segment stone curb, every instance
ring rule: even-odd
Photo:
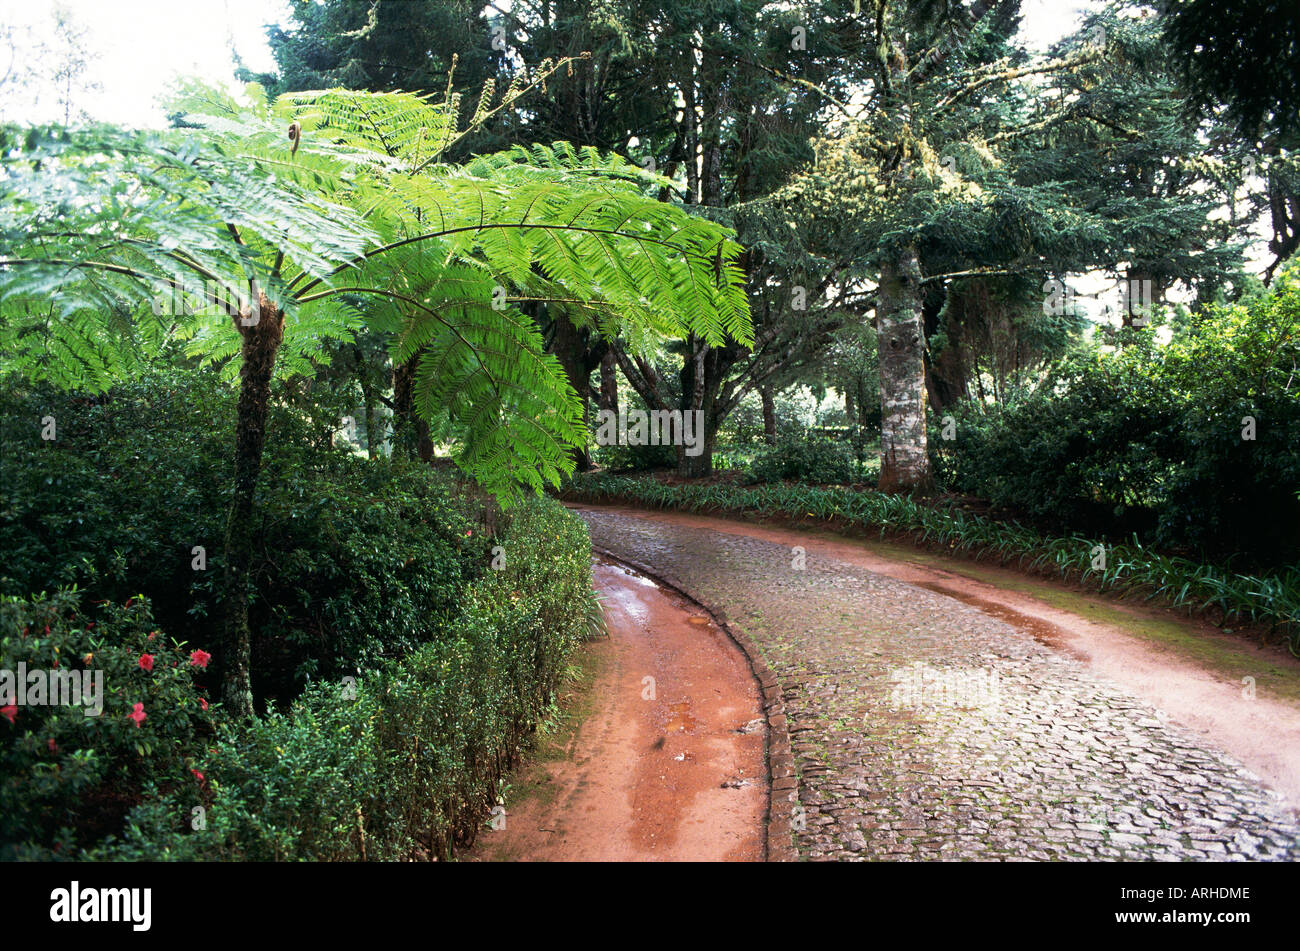
[[[634,559],[593,544],[592,549],[596,554],[634,569],[701,607],[712,619],[743,651],[762,692],[765,719],[768,727],[767,760],[770,780],[764,856],[766,861],[798,861],[798,854],[793,843],[793,808],[798,799],[798,786],[785,713],[784,699],[779,681],[749,636],[732,628],[725,612],[720,606],[691,592],[683,581]]]

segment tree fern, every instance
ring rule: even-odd
[[[420,354],[414,401],[424,418],[448,417],[459,440],[458,464],[507,501],[521,488],[537,489],[573,468],[565,447],[584,441],[580,411],[557,359],[545,354],[537,328],[517,305],[525,301],[562,307],[607,332],[694,334],[712,342],[751,339],[747,306],[730,231],[645,194],[652,181],[619,161],[562,145],[534,153],[512,152],[457,168],[437,161],[453,136],[448,109],[411,94],[295,93],[271,105],[255,86],[245,102],[191,87],[181,101],[185,129],[140,134],[109,128],[0,130],[0,371],[86,388],[105,388],[170,339],[182,338],[190,353],[224,363],[240,379],[233,502],[226,537],[227,641],[223,646],[226,702],[236,711],[251,712],[247,575],[252,549],[252,505],[260,465],[271,376],[277,366],[299,372],[321,353],[324,339],[349,336],[363,322],[390,333],[396,362]]]

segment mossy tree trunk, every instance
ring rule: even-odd
[[[255,542],[255,499],[266,438],[271,383],[283,336],[283,315],[262,295],[257,309],[235,320],[242,338],[239,397],[237,407],[234,492],[227,522],[224,544],[225,558],[224,590],[226,609],[221,661],[223,673],[223,701],[231,715],[249,717],[254,713],[251,679],[251,635],[249,623],[250,578]]]
[[[888,492],[928,491],[932,484],[927,447],[925,394],[924,331],[922,319],[920,266],[916,247],[908,245],[882,263],[878,296],[878,331],[882,420],[880,490]]]

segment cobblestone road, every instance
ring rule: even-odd
[[[1300,829],[1274,795],[1243,767],[1165,719],[1158,711],[1006,623],[959,601],[828,558],[801,553],[771,542],[617,512],[583,510],[595,544],[681,578],[692,593],[721,607],[759,646],[783,687],[798,777],[795,842],[801,857],[811,859],[1138,859],[1300,859]]]

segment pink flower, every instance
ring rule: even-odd
[[[128,718],[133,720],[138,728],[147,717],[144,711],[142,702],[138,702],[134,704],[132,713],[128,714]]]
[[[154,656],[144,652],[138,660],[138,664],[140,668],[146,671],[152,671],[154,666]]]
[[[206,712],[208,708],[208,701],[204,698],[200,698],[199,702],[202,710]]]
[[[200,649],[197,649],[191,652],[190,659],[190,665],[202,668],[206,668],[211,658],[209,653]]]
[[[191,771],[198,781],[202,782],[205,779],[202,773],[196,769],[191,768]]]
[[[8,719],[12,725],[15,721],[18,707],[14,704],[10,704],[0,708],[0,715]]]

